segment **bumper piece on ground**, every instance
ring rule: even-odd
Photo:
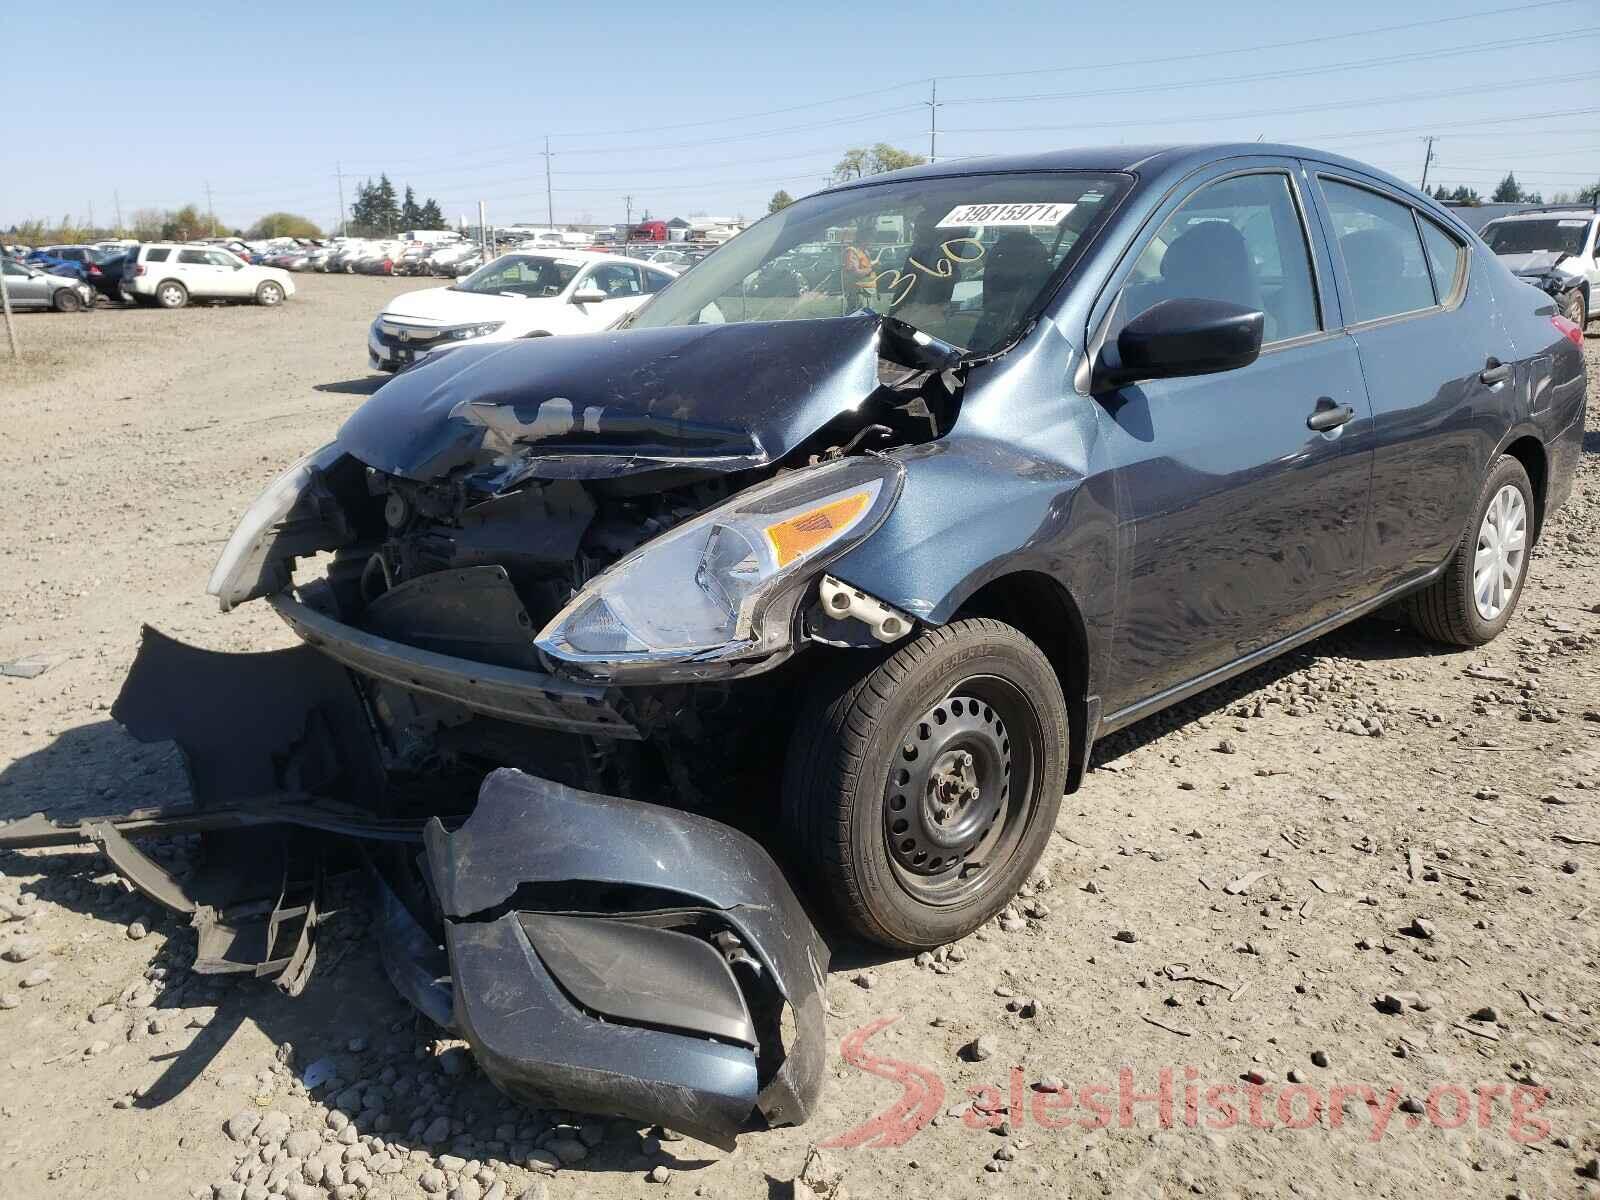
[[[490,1077],[507,1093],[532,1104],[620,1114],[656,1122],[726,1146],[758,1111],[772,1124],[800,1123],[810,1115],[820,1089],[825,1054],[822,991],[828,953],[777,865],[753,840],[709,818],[573,789],[504,768],[486,777],[473,815],[453,835],[433,821],[424,832],[430,870],[443,915],[453,978],[455,1024]]]

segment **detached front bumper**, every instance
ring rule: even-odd
[[[379,946],[390,981],[425,1017],[467,1039],[486,1075],[507,1094],[528,1104],[618,1115],[664,1125],[726,1147],[759,1116],[771,1124],[803,1123],[815,1108],[826,1062],[822,988],[829,952],[778,866],[756,841],[708,817],[575,789],[507,768],[490,772],[476,794],[418,811],[414,790],[398,803],[381,764],[359,691],[342,663],[423,689],[434,655],[340,626],[307,609],[292,612],[310,645],[262,654],[220,654],[189,647],[149,630],[112,714],[139,740],[174,742],[184,757],[194,801],[181,807],[57,823],[40,814],[0,827],[0,849],[93,842],[140,891],[190,917],[199,937],[197,972],[255,974],[297,995],[313,971],[324,877],[364,863],[375,886]],[[202,860],[192,875],[176,876],[132,845],[133,838],[200,833]]]
[[[810,1116],[820,1090],[825,1058],[822,987],[829,954],[789,884],[765,850],[744,835],[705,817],[581,791],[503,768],[486,777],[473,815],[453,834],[435,820],[425,831],[428,865],[443,917],[453,982],[453,1022],[490,1078],[511,1096],[534,1105],[614,1113],[680,1130],[726,1145],[759,1112],[771,1124],[801,1123]]]

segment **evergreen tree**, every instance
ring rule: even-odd
[[[444,229],[446,226],[445,219],[436,200],[429,197],[421,207],[418,219],[418,227],[433,230]]]
[[[793,203],[793,199],[786,190],[781,189],[774,193],[769,202],[767,212],[772,215]]]
[[[424,227],[421,217],[421,210],[416,203],[413,188],[408,184],[405,188],[403,201],[400,212],[400,224],[403,229],[410,230]]]
[[[400,222],[400,210],[395,189],[386,174],[381,174],[374,199],[375,205],[374,219],[380,233],[387,236],[396,232]]]
[[[1513,173],[1508,171],[1507,175],[1499,183],[1492,196],[1493,201],[1499,203],[1512,203],[1521,202],[1524,198],[1524,194]]]

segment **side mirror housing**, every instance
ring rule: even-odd
[[[1118,387],[1141,380],[1193,376],[1227,371],[1250,365],[1260,354],[1264,331],[1264,314],[1259,310],[1216,299],[1184,298],[1160,301],[1128,322],[1119,333],[1113,354],[1103,348],[1096,370],[1096,384],[1104,389]]]
[[[571,298],[571,302],[578,305],[604,302],[610,297],[599,287],[587,286],[576,289]]]

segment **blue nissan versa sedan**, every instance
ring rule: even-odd
[[[805,1119],[822,1076],[821,939],[765,844],[841,929],[897,950],[939,946],[974,930],[1012,897],[1045,847],[1063,792],[1080,784],[1094,740],[1374,609],[1400,602],[1423,638],[1470,647],[1499,635],[1515,607],[1541,527],[1569,492],[1582,439],[1585,387],[1579,330],[1431,198],[1363,164],[1302,148],[1256,144],[1096,149],[941,164],[861,180],[804,198],[725,244],[609,333],[454,348],[427,357],[377,391],[328,444],[294,465],[244,514],[208,585],[224,609],[265,598],[305,642],[276,655],[212,656],[148,632],[115,713],[141,738],[176,738],[188,753],[201,809],[283,829],[364,839],[385,899],[382,945],[400,990],[472,1043],[488,1074],[515,1096],[577,1109],[613,1111],[726,1140],[758,1110],[771,1122]],[[264,972],[304,961],[308,930],[265,954]]]

